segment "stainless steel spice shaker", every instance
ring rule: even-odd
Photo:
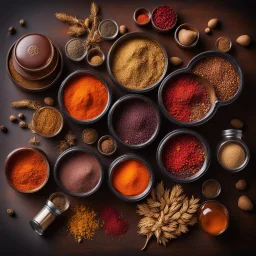
[[[219,162],[221,166],[227,170],[232,173],[241,171],[243,169],[247,166],[248,162],[249,162],[250,156],[249,150],[246,144],[242,139],[243,133],[242,135],[242,130],[234,129],[228,129],[222,131],[222,135],[223,139],[219,144],[217,148],[217,157]],[[228,168],[224,166],[223,165],[220,160],[219,155],[221,151],[221,150],[224,146],[225,145],[231,142],[232,144],[232,142],[237,144],[241,146],[244,150],[245,154],[245,159],[243,163],[243,164],[236,168]]]
[[[58,216],[69,208],[70,203],[68,199],[63,193],[58,192],[53,194],[52,194],[48,200],[47,199],[46,204],[42,209],[35,217],[31,222],[30,220],[30,224],[33,230],[40,235],[43,235],[44,232],[48,227],[55,219]],[[64,210],[59,210],[50,200],[56,196],[58,195],[61,196],[66,199],[66,206]]]

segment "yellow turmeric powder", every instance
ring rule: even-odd
[[[144,192],[148,186],[150,180],[150,176],[149,171],[146,165],[140,161],[133,159],[129,159],[122,162],[116,166],[113,172],[112,179],[112,183],[115,189],[120,193],[126,196],[136,196]]]
[[[69,233],[73,235],[77,242],[81,242],[82,238],[90,240],[94,237],[96,231],[100,226],[99,220],[96,218],[97,214],[92,210],[88,208],[83,205],[76,205],[71,208],[71,215],[68,221],[67,226]]]
[[[104,110],[107,104],[108,100],[108,92],[105,86],[99,79],[94,76],[85,74],[80,76],[69,83],[64,90],[63,97],[64,106],[69,114],[74,118],[80,120],[90,120],[95,118],[101,114]]]

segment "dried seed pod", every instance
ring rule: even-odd
[[[27,126],[27,125],[24,121],[20,121],[19,124],[20,127],[22,128],[26,128]]]
[[[25,20],[23,19],[22,18],[19,22],[21,26],[24,26],[25,24]]]
[[[54,99],[50,97],[46,97],[44,100],[44,103],[49,106],[53,106],[55,102],[54,103]]]
[[[8,129],[3,125],[1,125],[0,128],[2,132],[7,133],[8,131]]]
[[[16,122],[17,120],[17,118],[13,115],[11,115],[9,119],[10,119],[11,122]]]
[[[21,120],[24,120],[25,119],[25,115],[23,113],[19,113],[18,116]]]
[[[211,29],[207,27],[205,30],[205,33],[209,34],[211,31]]]
[[[8,215],[12,216],[13,214],[14,216],[14,210],[10,208],[8,209],[7,210]]]
[[[12,25],[10,28],[9,26],[8,33],[9,34],[14,34],[15,33],[15,29]]]
[[[234,128],[241,129],[243,128],[243,122],[241,120],[237,119],[232,119],[231,122],[231,124]]]

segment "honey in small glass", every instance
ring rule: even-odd
[[[203,205],[199,208],[198,215],[198,221],[202,229],[207,233],[213,235],[219,235],[225,231],[227,229],[229,221],[229,215],[227,210],[225,206],[216,201],[209,200],[202,204]]]

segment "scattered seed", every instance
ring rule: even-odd
[[[22,128],[26,128],[27,126],[27,125],[24,121],[20,121],[19,124],[20,127]]]
[[[16,122],[17,120],[17,118],[13,115],[11,115],[9,119],[10,119],[11,122]]]
[[[8,131],[8,129],[3,125],[2,124],[0,128],[2,132],[7,133]]]

